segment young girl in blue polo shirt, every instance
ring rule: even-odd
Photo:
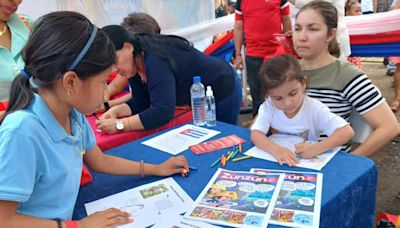
[[[64,11],[47,14],[39,19],[29,39],[24,51],[24,58],[26,65],[21,75],[17,76],[12,83],[8,109],[1,120],[0,131],[0,223],[1,227],[78,227],[106,227],[129,223],[133,220],[128,213],[115,209],[109,209],[89,216],[79,221],[71,221],[74,206],[78,193],[83,160],[94,170],[98,172],[123,175],[152,175],[165,176],[184,172],[189,169],[185,156],[173,157],[159,165],[131,161],[105,154],[96,146],[94,135],[83,114],[90,114],[102,105],[106,82],[115,59],[115,49],[103,31],[99,29],[83,16],[77,13]]]

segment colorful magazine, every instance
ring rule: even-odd
[[[284,174],[272,174],[262,175],[248,172],[232,171],[222,169],[218,169],[212,178],[196,200],[193,208],[186,213],[185,218],[192,219],[223,225],[235,227],[266,227],[276,201],[282,182],[283,184]]]
[[[272,224],[281,225],[291,227],[303,227],[308,228],[315,227],[319,227],[321,205],[322,185],[323,173],[301,172],[296,172],[285,170],[271,170],[254,168],[250,171],[258,174],[285,173],[285,180],[280,190],[279,195],[272,213],[269,223]]]

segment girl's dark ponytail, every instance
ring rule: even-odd
[[[0,124],[1,124],[5,116],[14,111],[26,108],[31,102],[33,98],[34,94],[32,87],[31,87],[29,79],[26,77],[21,73],[14,79],[11,85],[9,100],[8,106],[6,111],[4,115],[0,117]]]

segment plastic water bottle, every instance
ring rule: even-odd
[[[206,104],[205,93],[205,89],[202,83],[201,82],[201,77],[199,76],[194,76],[193,79],[193,83],[190,90],[191,96],[191,101],[193,117],[193,124],[198,126],[202,126],[206,125]]]
[[[216,126],[216,109],[215,100],[211,86],[207,86],[206,97],[206,114],[207,126],[210,127]]]

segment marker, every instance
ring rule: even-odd
[[[242,144],[239,144],[239,152],[242,153]]]
[[[248,159],[253,157],[251,156],[247,155],[245,156],[233,159],[233,162],[237,162],[238,161]]]

